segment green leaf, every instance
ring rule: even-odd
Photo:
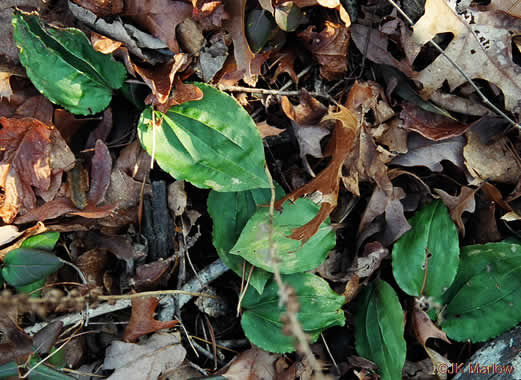
[[[140,141],[148,153],[153,156],[161,168],[177,179],[187,180],[197,187],[208,188],[223,192],[241,191],[259,188],[268,188],[269,184],[264,168],[265,160],[262,140],[254,122],[245,110],[230,96],[208,85],[195,83],[203,92],[203,100],[191,101],[170,108],[166,114],[155,112],[155,121],[163,119],[161,125],[152,127],[152,111],[148,107],[142,114],[138,125]]]
[[[255,345],[266,351],[282,353],[294,351],[294,339],[282,332],[283,324],[280,317],[286,310],[279,305],[278,286],[272,278],[265,287],[264,291],[261,296],[254,290],[249,288],[241,304],[244,311],[241,320],[241,325],[248,339]],[[333,292],[326,281],[315,275],[308,273],[300,273],[298,274],[282,276],[283,282],[295,289],[299,306],[297,317],[304,331],[311,335],[313,343],[317,339],[321,332],[327,328],[334,326],[343,326],[345,322],[345,316],[341,308],[345,301],[344,297]]]
[[[18,367],[16,363],[17,362],[12,361],[4,364],[0,365],[0,379],[8,378],[11,377],[18,377]]]
[[[270,13],[263,9],[253,9],[248,13],[246,27],[246,33],[251,50],[255,53],[259,53],[277,30],[275,21],[274,20]]]
[[[275,20],[278,26],[283,30],[287,32],[293,32],[302,24],[308,21],[306,15],[292,2],[290,1],[279,4],[275,9]]]
[[[402,370],[406,355],[406,343],[404,339],[404,315],[398,298],[391,286],[384,281],[377,279],[358,296],[355,324],[355,346],[359,355],[375,362],[378,366],[381,380],[393,380],[402,378]]]
[[[412,296],[424,295],[434,297],[440,296],[451,284],[457,272],[459,260],[459,246],[457,229],[449,215],[448,211],[441,201],[436,201],[426,206],[408,221],[412,228],[401,237],[395,244],[392,251],[392,264],[394,277],[402,290]]]
[[[54,103],[64,107],[72,113],[84,115],[98,113],[107,107],[111,100],[113,89],[119,89],[123,84],[126,74],[124,66],[111,57],[95,51],[90,44],[84,33],[77,29],[71,28],[62,29],[42,24],[37,16],[14,11],[12,21],[15,41],[20,51],[20,61],[24,66],[28,76],[37,89],[50,100]]]
[[[293,230],[305,224],[315,217],[320,208],[310,200],[301,198],[292,203],[287,201],[282,212],[275,211],[273,219],[273,236],[274,254],[278,259],[281,273],[288,274],[307,271],[316,268],[324,261],[328,253],[336,245],[336,234],[333,230],[328,220],[322,223],[318,231],[303,246],[301,241],[289,238]],[[269,208],[260,208],[250,219],[244,228],[237,242],[229,253],[239,255],[252,264],[269,272],[273,272],[272,264],[270,256],[269,225],[270,225]]]
[[[60,232],[47,232],[45,233],[29,237],[22,243],[21,247],[38,249],[52,251],[54,248],[60,236]]]
[[[17,248],[6,255],[4,259],[4,266],[2,269],[2,274],[6,282],[12,286],[19,287],[29,284],[41,279],[50,274],[58,270],[63,264],[58,257],[43,250],[24,248]]]
[[[35,368],[28,377],[29,380],[75,380],[75,378],[69,376],[62,372],[58,370],[54,369],[42,364]]]
[[[248,220],[255,212],[258,206],[270,203],[271,189],[257,189],[247,191],[226,193],[211,191],[208,198],[207,205],[208,211],[213,221],[213,244],[223,262],[238,275],[242,277],[244,259],[236,255],[231,255],[229,252],[236,242],[241,232]],[[266,283],[273,274],[256,267],[251,274],[250,284],[261,294]],[[284,195],[283,191],[280,186],[276,186],[276,195],[278,199]],[[246,263],[245,272],[246,276],[249,274],[251,265]]]
[[[446,331],[449,337],[458,341],[465,341],[469,339],[474,342],[479,342],[487,340],[501,334],[521,322],[521,299],[519,295],[521,288],[521,245],[500,242],[469,246],[462,248],[460,269],[453,284],[443,296],[444,303],[448,304],[443,316],[442,329]]]
[[[26,285],[16,287],[16,289],[17,293],[21,293],[30,294],[31,299],[32,298],[40,298],[41,296],[41,289],[45,284],[46,278],[42,278],[42,279],[36,281],[28,284]]]

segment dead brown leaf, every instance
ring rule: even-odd
[[[123,12],[125,5],[125,0],[72,0],[77,4],[89,10],[97,15],[97,16],[102,17],[111,15],[115,15]]]
[[[277,67],[270,81],[270,84],[274,84],[279,76],[280,74],[284,73],[288,74],[294,83],[298,85],[299,79],[296,72],[294,68],[294,64],[296,59],[296,55],[294,50],[288,50],[284,52],[274,56],[274,59],[279,60]]]
[[[108,261],[108,255],[106,251],[102,249],[92,249],[87,251],[80,255],[76,261],[76,264],[81,271],[84,275],[87,282],[89,288],[103,287],[103,281],[104,275]]]
[[[342,78],[347,68],[347,52],[350,34],[348,28],[340,24],[336,24],[326,20],[324,25],[324,29],[320,32],[315,32],[315,26],[310,26],[304,31],[299,33],[298,37],[304,41],[306,47],[313,55],[317,60],[321,67],[320,72],[323,77],[329,81]]]
[[[273,354],[254,347],[241,353],[232,363],[228,369],[222,376],[229,380],[241,380],[245,379],[252,380],[275,380],[276,378],[275,361],[278,359],[279,355]]]
[[[413,310],[411,315],[411,319],[416,336],[419,342],[425,347],[426,343],[429,338],[433,338],[440,339],[450,344],[450,342],[445,332],[440,329],[434,324],[426,313],[416,304],[414,305]]]
[[[464,224],[462,220],[462,216],[463,212],[467,212],[474,213],[476,204],[475,201],[475,193],[478,189],[472,189],[462,185],[460,194],[457,196],[452,196],[440,189],[433,189],[438,194],[439,194],[444,204],[448,207],[451,217],[458,227],[462,235],[465,236],[465,228]]]
[[[28,335],[16,325],[6,311],[2,310],[0,313],[0,330],[7,339],[8,342],[0,343],[0,365],[19,359],[24,359],[33,352],[32,342],[32,338]]]
[[[178,324],[178,320],[166,321],[159,321],[154,318],[155,311],[159,302],[157,298],[153,297],[143,297],[141,298],[135,298],[131,300],[132,308],[131,319],[124,332],[123,340],[127,342],[134,342],[141,336],[164,329],[172,328]]]
[[[349,15],[342,5],[339,0],[297,0],[293,2],[297,5],[297,7],[301,8],[318,5],[324,7],[324,8],[335,9],[339,12],[339,16],[344,23],[344,25],[347,29],[351,25],[351,21]]]
[[[327,112],[327,108],[315,98],[305,90],[302,90],[299,96],[300,103],[296,106],[293,105],[285,95],[281,99],[281,106],[283,111],[287,117],[294,121],[299,125],[317,125]]]
[[[36,199],[35,190],[47,191],[51,188],[52,176],[60,175],[67,168],[62,166],[68,162],[57,160],[52,160],[53,156],[73,157],[72,153],[55,128],[48,126],[38,120],[30,118],[16,119],[8,119],[0,116],[0,123],[3,127],[0,131],[0,145],[3,149],[0,162],[0,187],[4,192],[4,196],[1,201],[0,214],[5,223],[12,223],[18,213],[33,209],[36,205]],[[52,151],[56,149],[63,149],[67,152]]]
[[[122,46],[122,42],[114,40],[103,35],[99,34],[95,32],[91,32],[90,38],[92,46],[95,50],[104,54],[110,54]]]
[[[425,43],[440,33],[452,33],[454,37],[445,49],[445,54],[449,56],[470,78],[487,80],[501,89],[505,98],[505,108],[510,111],[519,112],[519,99],[521,99],[521,73],[513,61],[511,41],[512,35],[519,35],[521,31],[521,20],[499,11],[483,12],[476,11],[469,7],[470,1],[466,5],[457,5],[457,0],[426,0],[425,5],[425,13],[416,23],[413,28],[414,32],[409,36],[405,36],[406,44],[410,47],[405,51],[412,63]],[[440,55],[429,65],[412,78],[424,84],[422,94],[427,98],[447,81],[451,91],[467,81],[452,65],[446,58]]]
[[[322,126],[306,125],[299,125],[292,121],[293,130],[294,130],[297,141],[299,145],[299,151],[300,155],[305,161],[306,155],[310,155],[317,158],[321,158],[325,156],[322,154],[321,141],[324,137],[330,134],[330,132],[328,128]]]
[[[262,138],[279,135],[286,130],[278,128],[269,125],[267,121],[261,121],[263,122],[256,123],[257,128]]]
[[[6,98],[8,102],[13,94],[13,91],[10,84],[10,78],[12,74],[7,72],[0,71],[0,100],[4,98]]]
[[[399,117],[403,120],[403,127],[416,132],[429,139],[434,141],[438,141],[447,139],[464,134],[472,125],[466,125],[450,119],[441,115],[428,112],[410,103],[405,104]]]

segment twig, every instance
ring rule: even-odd
[[[497,107],[486,97],[475,83],[463,70],[454,60],[447,55],[444,51],[436,42],[431,39],[429,43],[445,57],[450,63],[469,83],[473,87],[484,103],[488,105],[491,108],[499,115],[509,122],[510,124],[519,129],[521,129],[521,126],[502,111]],[[404,18],[412,27],[415,23],[408,16],[400,7],[394,0],[387,0]]]
[[[296,349],[302,353],[308,359],[311,366],[315,373],[315,379],[321,380],[325,380],[320,365],[312,352],[308,342],[308,338],[303,330],[297,317],[298,305],[296,305],[296,298],[295,294],[290,294],[290,288],[283,283],[279,267],[279,259],[275,254],[275,246],[273,240],[273,223],[275,196],[275,187],[269,170],[266,165],[265,169],[269,182],[271,190],[271,196],[269,210],[269,228],[268,232],[269,246],[269,253],[273,271],[274,277],[279,289],[278,293],[279,297],[280,303],[285,306],[287,311],[285,315],[288,319],[287,325],[298,343]]]
[[[290,96],[298,96],[302,93],[300,90],[290,91],[279,90],[273,89],[253,88],[238,86],[231,86],[221,84],[217,86],[219,90],[223,91],[234,92],[256,93],[264,95]],[[317,97],[321,97],[326,99],[329,101],[334,102],[333,98],[328,94],[317,92],[309,92],[310,95]]]

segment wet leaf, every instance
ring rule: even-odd
[[[441,296],[454,280],[458,269],[459,257],[459,242],[456,227],[450,217],[447,208],[439,201],[434,201],[415,214],[409,221],[412,228],[401,237],[394,245],[392,252],[394,278],[402,290],[410,295],[416,296],[423,295],[433,297]]]
[[[155,319],[154,316],[159,300],[154,297],[143,297],[132,299],[132,312],[130,321],[124,332],[123,340],[129,342],[135,342],[140,337],[147,334],[155,332],[159,330],[172,328],[178,324],[178,320],[166,321],[160,321]]]
[[[122,85],[126,75],[124,67],[110,57],[95,51],[90,44],[86,36],[79,29],[60,29],[42,24],[37,16],[15,12],[12,19],[14,31],[14,37],[20,50],[20,60],[33,84],[51,101],[62,106],[73,113],[84,115],[96,113],[101,111],[108,106],[112,97],[112,90],[119,89]]]
[[[382,380],[394,380],[402,377],[402,368],[405,361],[406,343],[403,336],[404,332],[404,325],[403,312],[397,296],[392,287],[387,283],[381,280],[376,280],[367,287],[358,298],[355,319],[355,341],[358,354],[376,363],[378,367],[378,372]]]
[[[266,286],[261,296],[252,288],[248,289],[241,305],[244,310],[241,320],[241,325],[248,339],[257,346],[267,351],[280,353],[291,352],[295,350],[293,337],[285,335],[282,330],[284,325],[281,318],[285,310],[281,307],[276,282],[272,279]],[[345,317],[341,308],[345,301],[344,297],[333,292],[326,281],[317,276],[307,273],[282,276],[283,282],[294,289],[299,306],[297,317],[304,332],[310,334],[312,342],[316,341],[323,330],[333,326],[343,326],[345,322]]]
[[[152,125],[152,113],[149,107],[142,114],[138,125],[140,141],[150,155],[154,149],[154,157],[162,168],[178,180],[186,180],[201,188],[211,188],[218,191],[236,191],[269,187],[264,168],[264,154],[262,141],[253,121],[243,108],[231,97],[207,85],[199,83],[197,87],[203,91],[204,96],[202,100],[184,103],[173,107],[165,114],[155,113],[155,121],[162,121],[160,125]],[[224,108],[227,112],[221,112]]]

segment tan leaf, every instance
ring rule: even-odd
[[[298,125],[292,121],[293,128],[299,145],[300,155],[304,159],[306,155],[310,155],[317,158],[321,158],[324,157],[320,143],[322,139],[331,133],[327,128],[321,126],[305,125]]]
[[[10,83],[10,80],[11,74],[6,72],[0,72],[0,99],[5,98],[9,101],[13,93]]]
[[[122,12],[125,5],[124,0],[72,0],[77,4],[89,10],[94,13],[98,16],[101,17],[118,14]]]
[[[427,0],[425,4],[425,13],[413,27],[414,31],[411,36],[406,36],[407,43],[414,47],[409,51],[411,63],[420,51],[423,45],[440,33],[452,33],[454,37],[444,51],[470,78],[487,80],[501,89],[505,98],[505,108],[510,111],[519,111],[518,107],[521,96],[521,73],[512,59],[511,42],[512,35],[519,35],[521,31],[521,20],[498,11],[484,12],[476,11],[470,8],[465,9],[457,8],[458,0]],[[467,81],[451,64],[446,58],[440,55],[429,65],[412,79],[420,81],[423,85],[423,95],[429,97],[431,93],[440,88],[446,80],[451,91]]]
[[[411,317],[414,330],[417,338],[420,343],[424,346],[429,338],[434,338],[443,340],[448,343],[450,343],[445,332],[440,329],[434,324],[426,313],[415,303]]]
[[[159,302],[157,298],[153,297],[132,298],[132,308],[131,319],[124,332],[123,340],[129,342],[135,342],[139,337],[159,330],[171,328],[178,324],[178,320],[164,321],[159,321],[154,318],[155,311]]]
[[[263,122],[256,123],[257,129],[258,129],[260,133],[262,138],[279,135],[286,130],[280,129],[272,126],[267,123],[267,121],[261,121]]]
[[[463,212],[467,212],[474,213],[476,204],[475,201],[475,193],[478,189],[472,189],[468,187],[463,186],[459,195],[457,196],[452,196],[440,189],[434,189],[435,192],[440,195],[443,202],[449,209],[450,215],[453,220],[456,224],[462,235],[465,236],[465,228],[464,224],[462,220],[462,216]]]
[[[349,32],[348,28],[340,24],[336,24],[326,20],[324,28],[321,32],[315,32],[315,26],[310,26],[305,30],[297,35],[299,38],[303,39],[306,47],[313,55],[317,60],[321,67],[320,72],[323,77],[329,81],[342,78],[347,68],[347,52],[349,41]]]
[[[234,360],[229,368],[222,376],[229,380],[241,380],[245,379],[252,380],[276,380],[276,372],[274,363],[278,359],[279,355],[273,354],[254,347],[242,353]]]
[[[317,125],[327,112],[327,108],[315,98],[309,94],[306,90],[302,90],[299,96],[300,103],[296,106],[293,105],[285,95],[281,99],[281,107],[286,116],[300,125]]]
[[[95,32],[92,32],[90,37],[92,46],[95,50],[104,54],[109,54],[120,48],[123,42],[117,41],[102,35]]]

